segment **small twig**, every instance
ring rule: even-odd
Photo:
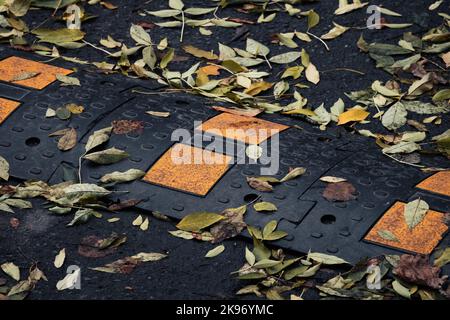
[[[390,155],[383,152],[383,154],[387,156],[393,160],[394,160],[400,163],[408,165],[415,167],[421,168],[425,168],[425,166],[411,163],[397,159],[394,157]]]
[[[82,159],[86,154],[86,152],[85,152],[79,157],[78,164],[79,164],[78,173],[79,183],[82,183],[82,175],[81,171],[82,167]]]
[[[319,72],[321,73],[331,72],[336,71],[346,71],[356,73],[361,75],[365,75],[365,73],[354,69],[348,68],[336,68],[334,69],[323,70]]]
[[[308,31],[306,33],[311,36],[315,38],[321,42],[322,42],[322,44],[326,47],[327,51],[331,51],[330,50],[327,44],[319,37],[313,34]]]
[[[109,55],[112,55],[112,53],[104,49],[100,48],[85,40],[82,40],[82,42],[92,47]]]
[[[269,60],[268,60],[266,55],[264,55],[264,58],[270,69],[272,69],[272,66]]]
[[[185,26],[185,17],[184,12],[185,11],[181,10],[182,20],[182,25],[181,29],[180,42],[183,42],[183,38]]]

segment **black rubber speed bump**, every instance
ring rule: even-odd
[[[23,180],[31,179],[48,180],[63,161],[76,165],[78,157],[83,151],[80,145],[65,153],[57,149],[57,138],[48,137],[52,132],[67,128],[75,128],[80,140],[85,136],[100,118],[131,98],[127,95],[120,92],[132,85],[125,81],[125,86],[117,90],[113,82],[104,80],[101,75],[87,72],[74,73],[66,67],[52,65],[34,61],[37,57],[20,53],[23,57],[17,57],[17,52],[11,53],[3,48],[0,66],[0,85],[0,153],[10,164],[10,175]],[[85,111],[80,114],[72,115],[68,120],[62,120],[57,117],[45,117],[49,108],[55,110],[71,103],[83,106]],[[56,74],[66,75],[70,74],[80,80],[82,86],[61,86],[56,79]]]

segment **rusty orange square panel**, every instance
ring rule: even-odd
[[[379,244],[385,245],[407,251],[423,254],[430,254],[438,244],[448,229],[447,225],[444,222],[444,213],[429,210],[422,221],[417,226],[410,230],[405,221],[404,214],[405,203],[401,202],[396,202],[383,216],[370,231],[366,236],[365,240]]]
[[[214,152],[182,144],[175,144],[153,165],[144,177],[143,180],[151,183],[191,193],[202,196],[205,196],[209,191],[224,174],[228,169],[232,160],[231,157]]]
[[[0,98],[0,124],[2,124],[13,111],[19,107],[20,103],[18,102],[2,98]]]
[[[56,74],[68,75],[74,71],[66,69],[17,57],[13,56],[0,61],[0,80],[36,89],[42,89],[44,88],[56,80]]]
[[[441,171],[424,180],[416,186],[418,188],[429,191],[435,193],[444,195],[450,197],[450,171]]]
[[[268,139],[274,135],[290,127],[264,120],[257,118],[228,113],[221,113],[202,124],[201,128],[197,127],[196,129],[210,134],[217,135],[230,139],[241,141],[248,144],[258,144]]]

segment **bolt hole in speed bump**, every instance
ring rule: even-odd
[[[441,171],[426,179],[420,183],[416,186],[417,188],[438,194],[444,195],[450,198],[450,171]]]
[[[178,143],[173,146],[152,166],[143,179],[144,181],[174,189],[175,189],[201,196],[205,196],[209,191],[226,172],[229,168],[232,161],[232,157],[199,148]]]
[[[439,243],[448,229],[444,221],[445,217],[444,213],[428,210],[423,220],[411,230],[406,223],[404,215],[405,203],[401,202],[396,202],[382,217],[370,231],[366,236],[365,240],[379,244],[411,252],[422,254],[430,254]],[[394,237],[391,239],[381,236],[387,232]]]
[[[18,108],[20,104],[19,102],[14,101],[2,98],[0,98],[0,124],[2,124],[12,112]]]
[[[3,81],[40,90],[43,89],[55,81],[58,74],[67,75],[73,73],[73,71],[46,64],[12,56],[1,61],[0,62],[0,81]]]

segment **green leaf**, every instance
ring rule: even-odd
[[[291,63],[298,59],[301,55],[301,53],[297,51],[291,51],[293,52],[289,52],[278,55],[271,57],[269,61],[273,63],[280,64],[286,64]]]
[[[273,232],[274,232],[277,227],[278,222],[275,220],[271,220],[273,221],[268,222],[263,229],[263,230],[262,234],[264,239],[268,236]]]
[[[139,45],[150,46],[152,45],[152,41],[150,36],[144,29],[144,28],[138,25],[132,24],[131,28],[130,29],[130,35],[135,42]]]
[[[450,262],[450,247],[448,247],[440,254],[441,255],[434,260],[434,265],[438,267],[442,267]]]
[[[74,226],[74,225],[86,223],[92,216],[98,214],[92,209],[81,209],[77,211],[76,212],[73,219],[72,220],[67,226]]]
[[[254,264],[253,267],[256,268],[260,269],[269,268],[273,267],[281,263],[281,261],[279,261],[268,259],[262,259]]]
[[[436,102],[436,101],[440,101],[449,100],[450,98],[450,89],[444,89],[439,91],[433,96],[432,100]]]
[[[392,282],[392,286],[396,293],[397,293],[401,296],[408,299],[411,299],[411,293],[409,289],[396,280]]]
[[[412,142],[400,142],[398,144],[381,149],[383,153],[390,154],[395,154],[404,153],[408,154],[421,149],[420,145],[416,143]]]
[[[111,133],[113,128],[112,127],[108,127],[103,129],[95,131],[88,139],[88,140],[85,147],[85,151],[86,153],[90,151],[96,147],[99,146],[109,140],[110,136]]]
[[[338,257],[330,255],[319,253],[309,253],[308,255],[308,259],[327,265],[347,264],[348,264],[348,262]]]
[[[424,201],[420,199],[416,199],[416,200],[410,202],[405,205],[404,214],[405,220],[410,230],[411,230],[419,224],[425,217],[429,209],[429,205]]]
[[[196,212],[198,213],[193,213],[186,216],[177,224],[177,228],[185,231],[189,231],[198,232],[205,228],[210,226],[226,218],[223,216],[215,213],[203,212]]]
[[[105,175],[99,180],[103,183],[117,183],[133,181],[142,177],[145,175],[145,172],[141,170],[135,169],[130,169],[124,172],[115,171],[111,173]]]
[[[184,7],[184,3],[180,0],[169,0],[169,7],[173,9],[180,10],[182,10]]]
[[[129,155],[128,153],[122,150],[117,149],[113,147],[109,149],[101,151],[88,154],[83,157],[85,159],[93,162],[99,164],[112,164],[120,161],[130,156]]]
[[[246,47],[246,51],[254,55],[259,56],[266,56],[270,53],[270,49],[266,46],[259,42],[250,38],[247,38]]]
[[[320,21],[320,17],[314,10],[310,10],[307,17],[308,17],[308,30],[316,26]]]
[[[386,240],[390,241],[399,242],[399,240],[393,233],[388,230],[380,230],[377,232],[380,237]]]
[[[251,266],[253,266],[254,265],[256,261],[256,257],[255,256],[248,248],[249,247],[246,247],[245,252],[245,256],[247,263]]]
[[[277,207],[272,203],[268,202],[257,202],[259,203],[255,203],[253,207],[257,212],[266,211],[277,211]]]
[[[161,68],[164,69],[168,66],[169,63],[173,60],[174,56],[174,49],[172,48],[170,48],[161,60],[160,65]]]
[[[204,256],[207,258],[210,258],[218,256],[220,254],[225,250],[225,246],[224,245],[220,245],[207,252],[208,253]]]
[[[401,127],[406,124],[407,120],[407,114],[408,114],[405,107],[401,102],[397,102],[387,110],[384,114],[382,118],[382,123],[387,129],[391,130],[395,130]]]

